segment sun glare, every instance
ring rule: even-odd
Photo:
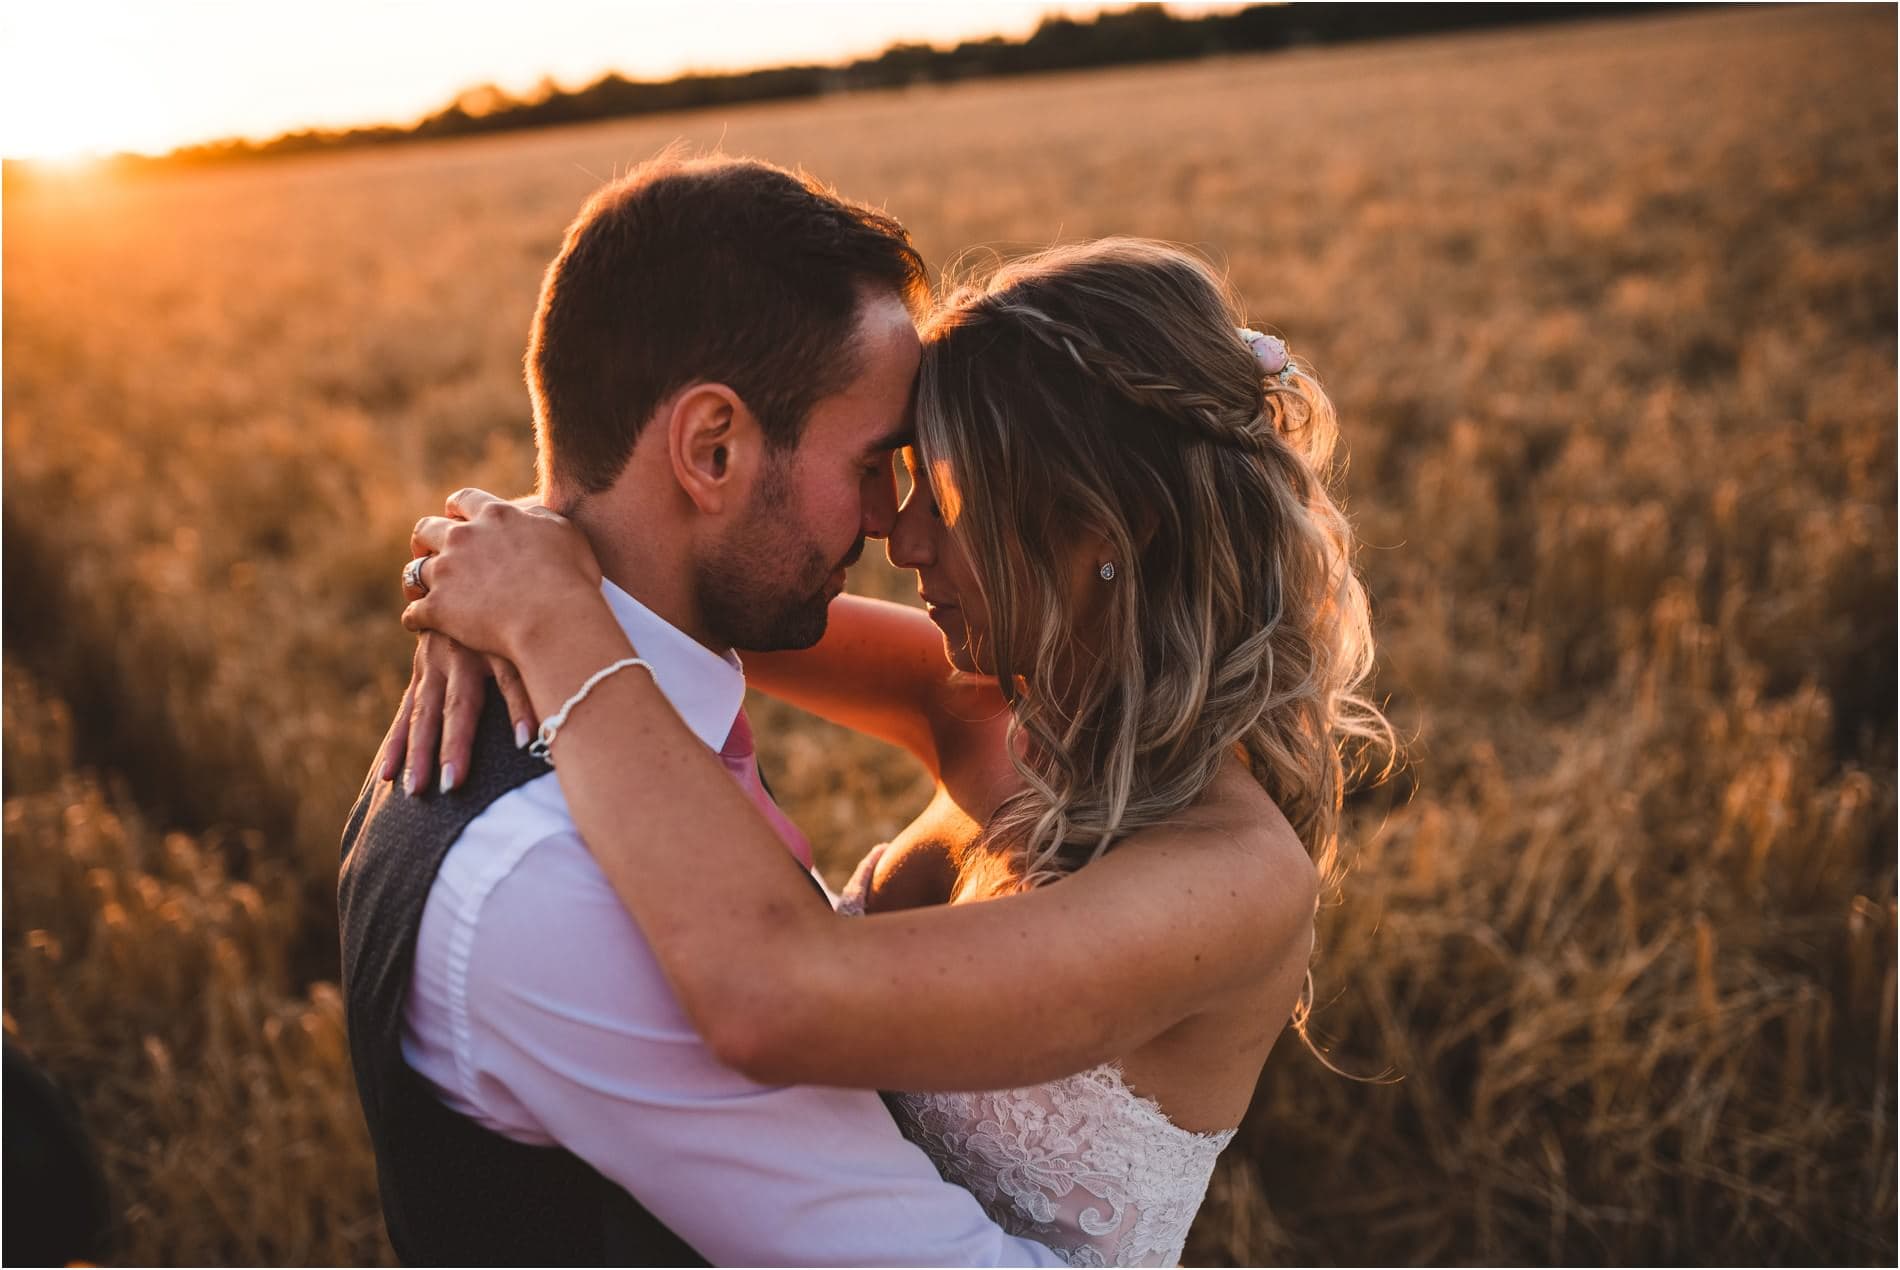
[[[165,148],[166,102],[147,71],[129,64],[123,40],[106,39],[90,46],[84,14],[69,17],[51,5],[31,12],[14,5],[0,27],[0,157],[79,165],[115,151]],[[99,55],[88,61],[89,46]]]
[[[478,83],[524,93],[546,78],[577,87],[612,69],[639,78],[662,78],[692,67],[729,69],[870,53],[897,39],[948,42],[998,33],[1025,36],[1044,10],[1099,8],[1053,0],[965,0],[957,6],[876,5],[845,0],[802,0],[797,6],[756,0],[653,0],[624,12],[593,0],[544,0],[531,31],[522,30],[515,0],[335,0],[314,23],[305,7],[233,0],[0,0],[0,157],[76,161],[122,151],[160,154],[184,145],[230,137],[263,139],[300,128],[412,123]]]
[[[8,159],[25,159],[42,166],[76,170],[82,169],[115,152],[131,148],[102,139],[107,136],[92,120],[68,117],[45,120],[9,120],[4,137],[0,137],[0,155]]]

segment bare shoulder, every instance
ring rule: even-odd
[[[925,839],[892,845],[883,851],[872,872],[866,908],[871,912],[884,912],[930,906],[946,903],[954,887],[956,874],[953,858],[947,846],[939,841]]]
[[[1200,920],[1228,931],[1239,957],[1278,959],[1289,942],[1309,937],[1319,895],[1319,878],[1309,853],[1272,799],[1236,760],[1227,766],[1202,798],[1174,821],[1134,833],[1110,854],[1125,856],[1131,885],[1152,888],[1171,902],[1191,906]]]
[[[1309,851],[1273,799],[1236,758],[1229,761],[1201,801],[1192,808],[1182,826],[1185,832],[1199,832],[1221,837],[1246,854],[1257,857],[1269,870],[1305,878],[1317,886],[1317,876]]]

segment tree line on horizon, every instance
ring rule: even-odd
[[[1155,3],[1100,13],[1086,21],[1051,15],[1021,41],[994,36],[942,48],[923,43],[894,43],[879,54],[838,65],[801,64],[726,73],[692,73],[661,81],[634,81],[612,71],[580,89],[565,90],[549,78],[527,97],[516,97],[491,84],[468,89],[443,108],[409,126],[383,125],[339,130],[303,129],[260,142],[232,138],[183,147],[145,164],[210,162],[513,131],[659,113],[793,99],[864,90],[1190,59],[1368,39],[1568,20],[1678,7],[1673,4],[1372,3],[1257,4],[1232,12],[1184,18]]]

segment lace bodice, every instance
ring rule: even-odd
[[[1153,1266],[1178,1264],[1191,1223],[1203,1199],[1217,1158],[1235,1132],[1195,1133],[1175,1125],[1155,1102],[1131,1090],[1113,1063],[1041,1085],[989,1092],[887,1093],[885,1097],[906,1137],[924,1149],[943,1176],[973,1193],[993,1220],[1008,1232],[1042,1242],[1076,1266]],[[878,848],[863,861],[839,901],[839,912],[861,915]]]

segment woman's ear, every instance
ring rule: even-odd
[[[756,419],[736,392],[721,383],[697,383],[679,392],[666,419],[669,458],[676,481],[701,512],[717,516],[738,503],[749,490],[760,463],[764,439]]]
[[[1158,531],[1160,520],[1160,516],[1152,506],[1141,505],[1134,508],[1128,526],[1137,553],[1144,553]]]
[[[1092,567],[1098,571],[1103,564],[1115,564],[1117,571],[1125,570],[1135,557],[1143,556],[1160,527],[1160,516],[1149,508],[1130,509],[1123,527],[1126,535],[1125,541],[1117,534],[1106,529],[1087,527],[1077,530],[1073,540],[1078,551],[1092,559]]]

